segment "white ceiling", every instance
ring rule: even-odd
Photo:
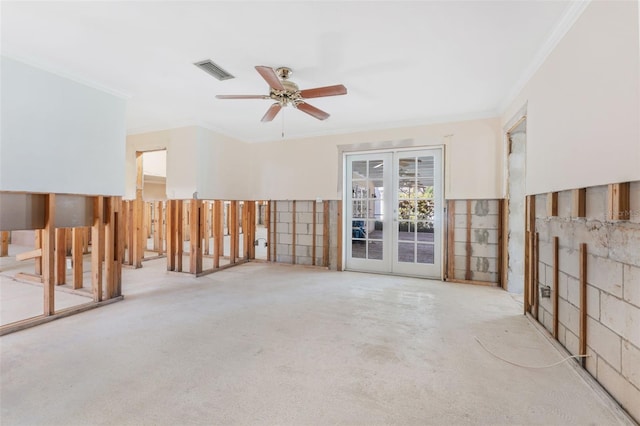
[[[310,100],[311,104],[332,114],[324,123],[291,108],[283,109],[286,138],[339,133],[497,115],[543,58],[575,7],[570,1],[397,1],[217,2],[1,2],[1,46],[3,54],[128,97],[127,127],[130,134],[197,123],[247,142],[281,139],[282,115],[269,124],[259,121],[271,103],[264,100],[216,100],[215,94],[268,94],[267,85],[255,70],[254,65],[288,66],[295,70],[291,78],[301,89],[342,83],[348,88],[348,95]],[[191,64],[210,58],[237,78],[220,82]]]

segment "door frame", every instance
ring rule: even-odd
[[[440,150],[440,169],[441,195],[440,222],[441,230],[438,243],[439,244],[440,272],[438,277],[429,277],[429,279],[439,279],[443,282],[444,278],[446,263],[445,248],[446,206],[446,183],[445,179],[446,175],[445,171],[446,167],[446,145],[444,144],[432,145],[408,146],[358,150],[350,151],[346,149],[341,149],[339,153],[340,157],[340,166],[339,171],[341,175],[339,182],[341,187],[339,192],[342,206],[341,213],[342,218],[340,226],[346,230],[351,228],[348,221],[347,212],[347,157],[354,155],[378,154],[390,153],[395,155],[396,153],[427,150]],[[387,275],[408,276],[426,278],[418,275],[404,274],[389,272],[365,271],[357,271],[362,272],[378,273]],[[347,232],[343,232],[340,244],[343,248],[346,248],[349,240]],[[343,249],[339,255],[341,258],[341,264],[346,265],[347,250]],[[346,266],[341,269],[346,270]],[[394,176],[391,180],[395,180]]]

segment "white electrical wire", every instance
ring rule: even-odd
[[[575,355],[567,357],[555,363],[549,365],[539,366],[529,366],[516,363],[503,358],[497,355],[488,349],[480,340],[477,336],[474,336],[475,339],[483,349],[496,358],[509,364],[520,367],[524,368],[533,369],[541,369],[550,368],[561,364],[571,359],[576,358],[583,358],[590,357],[590,355]]]

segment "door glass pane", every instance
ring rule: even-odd
[[[367,174],[367,161],[353,161],[352,164],[352,179],[366,178]]]
[[[434,264],[434,244],[417,244],[417,263],[430,264]]]
[[[421,242],[434,242],[434,227],[433,222],[419,222],[416,224],[417,232],[417,240]]]
[[[383,161],[381,160],[372,160],[374,161],[369,161],[369,178],[372,179],[374,178],[381,179],[383,178],[384,167],[383,166]]]
[[[432,199],[418,199],[417,201],[416,220],[433,220],[435,213],[435,201]]]
[[[415,252],[414,254],[415,247],[415,243],[408,243],[398,242],[398,262],[407,262],[414,263],[415,259]]]
[[[398,224],[398,239],[402,241],[415,241],[415,235],[413,231],[413,222],[401,221]]]
[[[371,220],[367,222],[367,224],[366,231],[368,239],[382,240],[383,239],[382,230],[382,222],[380,222],[373,220]]]
[[[366,198],[367,195],[366,182],[365,180],[354,180],[352,183],[352,198],[355,199],[361,199]]]
[[[365,218],[366,216],[366,203],[362,201],[353,201],[352,204],[352,216],[354,219],[359,218]]]
[[[357,258],[362,259],[366,258],[366,241],[364,240],[359,240],[353,239],[352,242],[352,255],[351,253],[352,258]]]
[[[415,219],[416,212],[415,211],[415,200],[411,199],[401,199],[398,203],[398,220],[411,220]]]
[[[368,244],[368,259],[377,260],[382,260],[383,258],[383,241],[369,241]]]

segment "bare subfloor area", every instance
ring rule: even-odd
[[[396,424],[471,424],[608,425],[621,423],[606,403],[565,363],[552,368],[535,370],[512,366],[492,356],[477,343],[476,336],[493,352],[522,364],[537,365],[553,364],[562,357],[521,313],[523,307],[507,293],[498,289],[417,279],[251,263],[200,278],[165,273],[165,260],[145,262],[143,270],[123,270],[125,301],[1,337],[1,421],[2,425],[255,424],[263,425]]]

